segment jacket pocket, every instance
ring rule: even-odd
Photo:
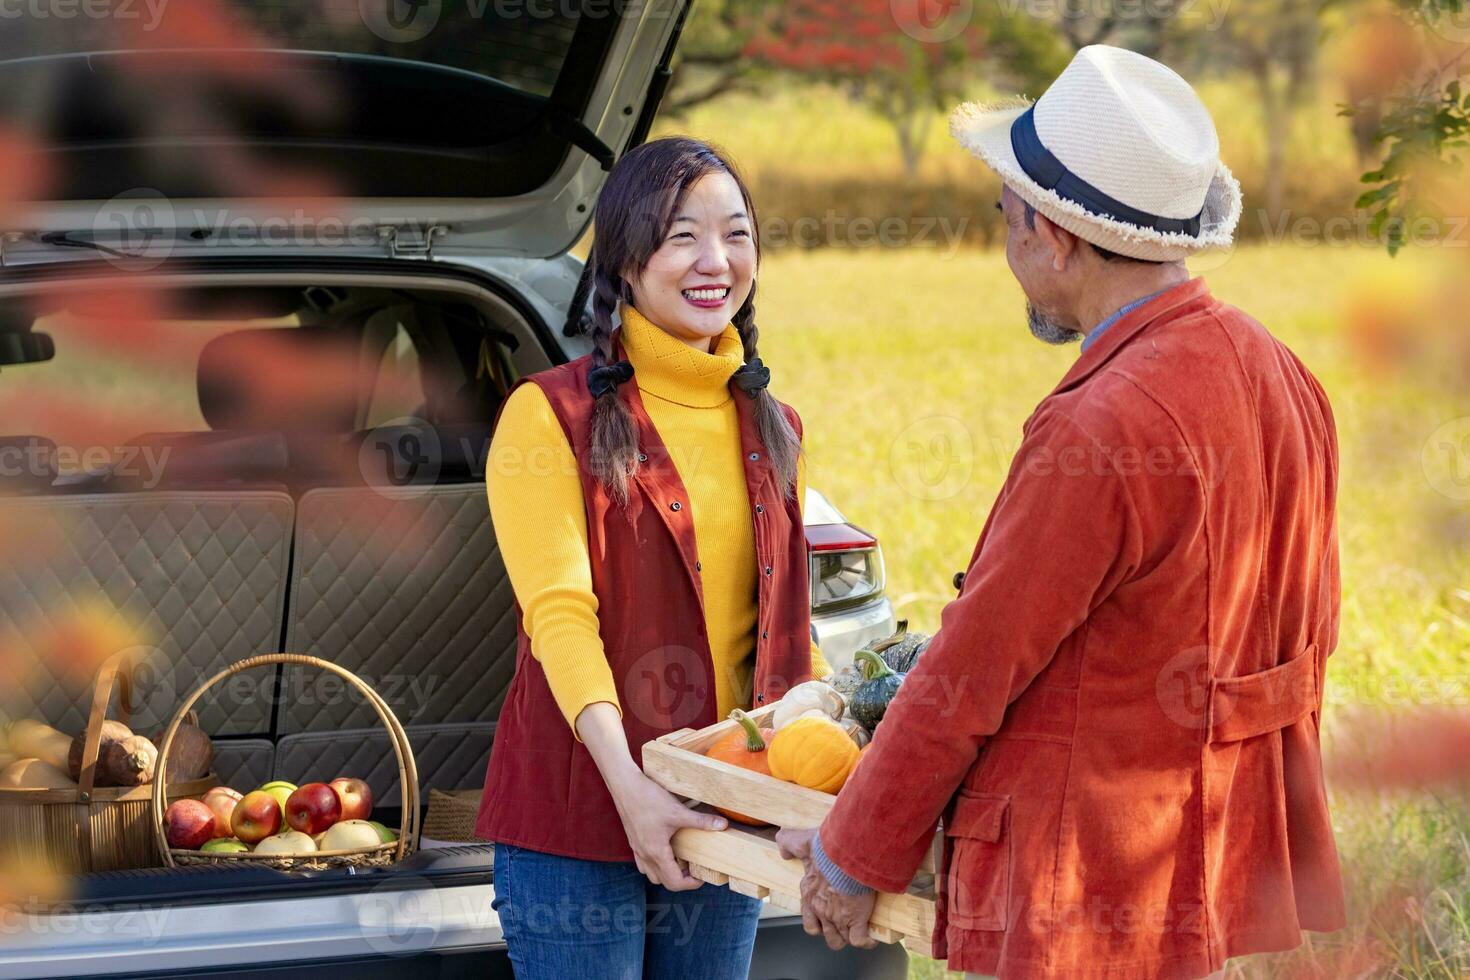
[[[965,929],[1000,931],[1006,928],[1010,894],[1011,838],[1009,823],[1010,796],[980,794],[962,789],[956,798],[950,820],[946,823],[944,833],[951,838],[952,851],[946,879],[949,922]]]

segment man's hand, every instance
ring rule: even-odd
[[[870,891],[858,896],[843,895],[833,889],[811,859],[811,843],[817,831],[813,829],[781,829],[775,837],[783,858],[802,860],[805,870],[800,887],[804,930],[810,935],[823,935],[829,947],[835,951],[848,944],[863,948],[873,948],[877,943],[869,936],[867,928],[875,903],[875,893]]]

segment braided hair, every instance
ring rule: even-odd
[[[626,403],[618,394],[619,385],[633,378],[632,364],[615,360],[613,317],[621,305],[633,303],[628,277],[643,269],[661,246],[689,190],[705,175],[727,173],[739,186],[752,227],[758,227],[748,188],[729,160],[707,144],[687,137],[672,137],[649,142],[627,153],[613,169],[594,211],[594,241],[588,260],[592,289],[592,310],[586,331],[592,343],[589,387],[595,400],[591,431],[591,473],[620,503],[627,503],[627,484],[639,466],[636,426]],[[770,373],[759,358],[753,283],[751,292],[732,319],[743,344],[744,363],[730,380],[752,400],[758,435],[787,496],[794,495],[801,444],[789,417],[768,389]],[[756,254],[759,261],[759,239],[756,235]]]

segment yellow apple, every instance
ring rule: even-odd
[[[321,849],[325,851],[340,850],[354,850],[375,847],[383,843],[378,831],[365,820],[348,820],[336,824],[327,830],[323,837]]]
[[[301,832],[292,830],[281,833],[265,838],[254,849],[255,854],[295,855],[313,853],[317,848],[311,837]]]

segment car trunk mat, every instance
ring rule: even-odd
[[[285,649],[318,657],[348,669],[370,685],[389,705],[402,724],[409,727],[495,721],[516,669],[515,598],[497,546],[483,482],[419,487],[316,488],[301,495],[297,509],[294,560]],[[279,733],[325,732],[332,738],[356,741],[341,730],[377,727],[377,716],[360,694],[321,672],[291,665],[285,669]]]
[[[276,749],[272,777],[300,784],[310,781],[328,781],[339,776],[359,777],[368,783],[378,806],[398,806],[400,791],[396,756],[386,731],[381,726],[371,729],[293,734],[283,737]],[[430,787],[445,790],[479,788],[483,783],[495,729],[494,722],[413,726],[405,728],[418,771],[422,803]]]
[[[3,503],[7,534],[21,536],[6,552],[15,557],[0,567],[0,639],[18,643],[19,653],[37,658],[37,666],[4,696],[3,710],[15,717],[36,717],[72,735],[85,727],[93,664],[68,661],[78,650],[47,649],[47,634],[76,629],[83,609],[115,611],[141,626],[145,644],[157,648],[171,667],[140,679],[131,726],[147,734],[165,725],[180,702],[199,682],[234,661],[277,648],[281,630],[293,519],[293,501],[286,493],[272,490],[238,491],[173,491],[6,498]],[[198,704],[202,728],[212,734],[251,734],[270,730],[269,700],[223,685],[208,692]]]

